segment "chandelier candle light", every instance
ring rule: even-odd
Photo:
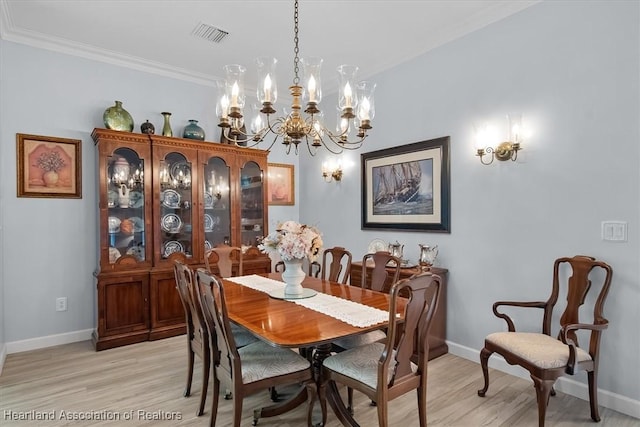
[[[263,253],[272,254],[278,254],[286,265],[282,277],[286,285],[284,289],[284,295],[300,295],[304,292],[301,284],[305,276],[302,266],[304,259],[308,258],[310,262],[314,261],[317,257],[323,245],[321,234],[317,228],[292,221],[287,221],[278,225],[277,229],[265,237],[262,242],[258,247]]]
[[[372,126],[371,121],[375,114],[373,95],[376,85],[366,81],[356,82],[356,75],[359,67],[351,65],[340,65],[337,70],[341,79],[338,97],[338,117],[336,132],[332,132],[321,123],[322,115],[319,105],[322,98],[320,71],[323,60],[319,58],[299,58],[298,13],[298,0],[294,1],[294,74],[293,85],[289,87],[292,99],[291,112],[283,117],[271,117],[276,112],[274,105],[277,99],[277,87],[275,75],[277,60],[273,58],[257,58],[258,74],[257,97],[262,106],[253,105],[254,116],[250,123],[250,131],[246,132],[243,110],[246,101],[243,79],[246,69],[240,65],[225,65],[226,80],[218,82],[219,97],[216,107],[216,111],[222,131],[222,140],[237,144],[245,144],[250,141],[256,142],[250,146],[256,146],[269,134],[273,135],[273,140],[267,149],[271,149],[274,143],[280,139],[289,155],[292,145],[297,155],[299,144],[304,140],[310,155],[315,155],[318,148],[323,147],[335,154],[339,154],[345,149],[359,149]],[[302,101],[306,101],[305,116],[301,113]],[[303,72],[303,87],[299,73],[301,65]],[[354,140],[349,139],[357,129]]]

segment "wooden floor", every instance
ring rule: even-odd
[[[0,380],[0,425],[5,426],[92,426],[96,425],[127,426],[161,425],[166,426],[207,426],[209,421],[210,397],[203,416],[195,417],[200,394],[199,386],[201,365],[197,364],[191,397],[184,398],[182,394],[185,381],[186,339],[182,336],[159,341],[142,343],[95,353],[89,341],[11,355],[7,357]],[[479,364],[448,354],[429,362],[428,419],[429,426],[537,426],[537,412],[532,382],[492,370],[488,397],[479,398],[475,391],[483,385]],[[551,400],[547,413],[547,426],[638,426],[638,420],[601,407],[602,423],[596,424],[590,421],[588,402],[558,392]],[[418,426],[415,393],[410,393],[391,402],[389,426]],[[305,426],[304,405],[280,417],[260,419],[258,426]],[[363,395],[356,392],[355,416],[362,426],[368,427],[377,425],[376,410]],[[266,391],[245,399],[242,426],[251,426],[253,409],[270,404]],[[231,426],[231,401],[220,400],[217,426]],[[53,412],[54,421],[11,421],[11,415],[49,415]],[[120,420],[105,421],[60,419],[66,417],[89,415],[116,418]],[[327,425],[333,427],[341,425],[330,411]]]

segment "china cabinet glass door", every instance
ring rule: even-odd
[[[229,245],[231,241],[231,228],[230,189],[229,185],[230,181],[230,169],[223,158],[213,157],[208,160],[204,167],[203,189],[204,193],[203,205],[204,207],[203,224],[205,240],[203,248],[207,251],[216,246],[221,244],[225,244]]]
[[[265,224],[264,223],[264,189],[263,172],[257,163],[253,162],[247,162],[241,170],[240,178],[241,198],[241,233],[242,245],[251,245],[255,246],[260,242],[264,235]]]
[[[193,232],[192,228],[193,220],[193,204],[191,187],[192,173],[192,165],[183,154],[175,152],[169,152],[160,163],[159,178],[161,192],[160,196],[159,211],[160,224],[156,224],[160,231],[160,259],[166,259],[175,252],[182,252],[188,257],[192,256]]]
[[[106,178],[103,182],[107,185],[106,191],[108,196],[107,203],[109,251],[109,264],[115,264],[122,256],[129,256],[140,262],[145,261],[147,256],[145,249],[145,188],[144,184],[145,162],[140,157],[137,152],[129,148],[116,148],[112,155],[107,157]]]

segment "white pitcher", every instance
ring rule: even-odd
[[[121,184],[120,190],[118,192],[118,198],[119,206],[122,208],[128,208],[130,203],[130,191],[125,184]]]
[[[419,244],[420,250],[419,263],[422,267],[426,268],[430,268],[434,263],[437,257],[438,253],[438,246],[436,245],[432,247],[426,246],[428,245]]]

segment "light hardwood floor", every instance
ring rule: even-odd
[[[7,356],[0,380],[0,426],[92,426],[96,425],[127,426],[161,425],[166,426],[208,426],[211,400],[208,395],[205,415],[195,417],[200,393],[200,364],[196,363],[192,394],[188,399],[182,396],[186,374],[186,345],[184,335],[164,340],[144,343],[98,352],[94,351],[90,342],[81,342]],[[429,426],[537,426],[537,412],[532,382],[492,370],[488,397],[479,398],[475,391],[483,385],[479,364],[448,354],[429,362],[428,419]],[[640,421],[606,408],[600,407],[601,423],[597,424],[590,420],[588,402],[558,392],[551,400],[547,413],[547,426],[638,426]],[[415,393],[410,393],[393,401],[390,407],[390,426],[418,426]],[[377,426],[376,410],[363,395],[355,392],[355,417],[364,427]],[[258,426],[305,426],[305,405],[280,417],[260,419]],[[245,399],[242,426],[251,426],[253,409],[270,404],[266,391]],[[217,426],[231,426],[232,402],[221,399]],[[68,416],[92,414],[121,418],[114,421],[61,420],[62,410]],[[11,415],[52,413],[54,421],[11,421]],[[341,425],[329,410],[327,427],[335,427]],[[153,417],[174,418],[159,421]]]

